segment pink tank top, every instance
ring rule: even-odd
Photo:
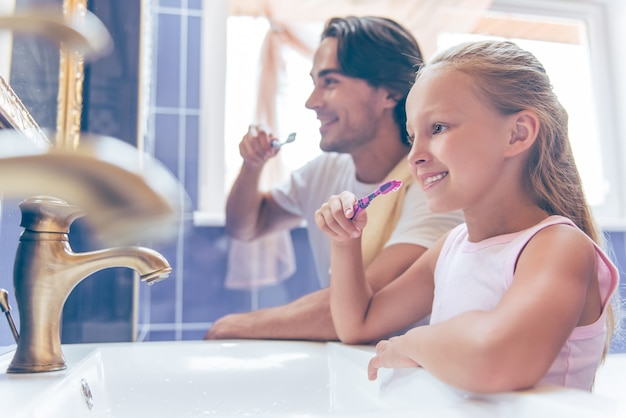
[[[435,291],[430,323],[439,323],[467,311],[476,310],[490,310],[495,308],[512,282],[516,262],[523,248],[537,232],[548,226],[556,224],[567,224],[576,227],[571,220],[560,216],[552,216],[525,231],[498,236],[476,243],[469,242],[465,223],[460,225],[451,231],[443,247],[435,269]],[[599,287],[602,300],[603,312],[597,321],[588,325],[575,328],[560,351],[557,357],[540,384],[552,384],[586,390],[591,390],[597,368],[600,363],[605,344],[606,332],[606,307],[618,284],[619,276],[616,268],[600,248],[594,244],[596,248]]]

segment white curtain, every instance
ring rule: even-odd
[[[426,58],[430,57],[436,50],[436,42],[438,34],[442,32],[466,32],[472,30],[478,17],[490,6],[492,0],[230,0],[231,8],[231,15],[242,16],[266,16],[273,22],[281,26],[290,25],[296,25],[303,22],[322,22],[331,17],[353,15],[359,16],[372,15],[387,17],[395,20],[402,24],[415,35]]]
[[[278,283],[290,277],[296,270],[295,257],[290,233],[287,231],[274,233],[251,242],[244,242],[232,239],[230,243],[228,265],[225,286],[232,289],[252,289]],[[298,37],[298,33],[285,22],[275,22],[272,18],[271,10],[267,9],[263,14],[270,20],[270,28],[265,37],[261,50],[255,123],[269,127],[274,134],[282,138],[284,133],[278,131],[276,104],[276,97],[280,77],[285,73],[285,63],[282,48],[292,48],[308,57],[312,55],[314,47]],[[266,190],[288,176],[282,161],[281,153],[267,162],[262,174],[260,188]]]
[[[302,39],[296,29],[298,25],[308,22],[323,22],[332,17],[354,15],[358,16],[373,15],[391,18],[402,24],[414,34],[419,43],[426,60],[437,50],[437,36],[442,32],[469,32],[474,26],[477,19],[489,6],[492,0],[230,0],[231,16],[261,16],[269,19],[270,27],[262,46],[256,115],[256,123],[265,124],[280,136],[276,129],[276,95],[280,77],[284,72],[285,65],[282,48],[293,48],[306,56],[311,57],[320,34],[316,34],[316,39]],[[226,287],[240,289],[249,289],[281,282],[295,273],[295,258],[289,232],[280,232],[249,243],[231,240]],[[279,155],[267,163],[262,176],[261,187],[266,188],[285,178],[287,174]]]

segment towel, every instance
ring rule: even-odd
[[[275,233],[253,242],[245,242],[231,239],[228,254],[228,265],[225,283],[225,287],[229,289],[244,290],[257,289],[261,287],[277,284],[291,277],[296,271],[295,255],[289,231]]]
[[[362,233],[362,250],[364,267],[368,266],[378,254],[390,237],[400,217],[402,210],[407,188],[414,180],[411,174],[409,165],[406,159],[402,158],[400,162],[394,167],[381,184],[390,180],[394,179],[402,181],[402,185],[399,190],[388,194],[384,196],[379,196],[371,202],[367,209],[368,217],[367,223]]]

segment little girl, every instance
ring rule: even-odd
[[[544,69],[534,56],[509,42],[484,41],[456,46],[444,52],[420,70],[407,100],[407,129],[413,144],[408,159],[414,176],[421,185],[433,213],[463,209],[466,222],[450,232],[394,281],[374,294],[363,275],[360,234],[367,220],[366,210],[350,221],[356,196],[348,192],[330,198],[316,213],[316,224],[332,238],[331,277],[331,309],[336,330],[342,342],[361,343],[376,341],[404,329],[430,313],[430,325],[412,328],[403,335],[380,341],[368,368],[370,379],[375,379],[379,368],[422,367],[446,383],[472,392],[492,392],[522,389],[545,383],[590,390],[612,332],[611,297],[618,284],[618,271],[596,243],[600,242],[583,191],[568,140],[567,115],[554,94]]]

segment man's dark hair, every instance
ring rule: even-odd
[[[417,41],[409,31],[393,20],[380,17],[361,17],[350,16],[332,18],[326,22],[321,38],[333,37],[337,39],[337,57],[340,69],[347,76],[366,80],[372,87],[384,87],[393,94],[397,94],[400,98],[394,110],[395,119],[399,126],[403,143],[408,144],[406,128],[406,115],[405,106],[406,98],[414,80],[416,73],[423,61],[422,55]]]

